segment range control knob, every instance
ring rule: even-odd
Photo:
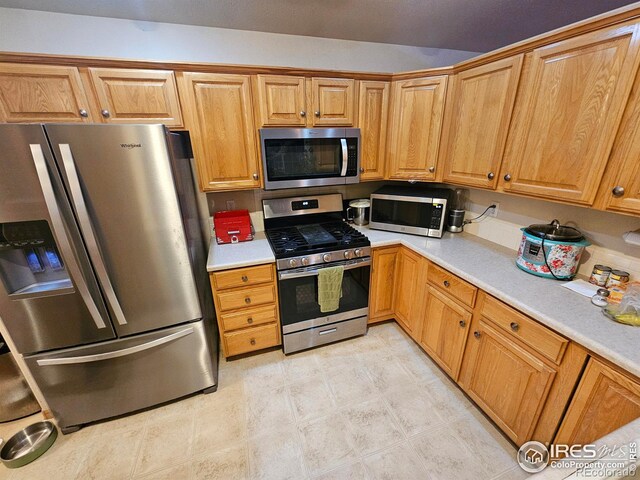
[[[324,253],[322,257],[325,263],[326,262],[330,262],[331,260],[331,255],[328,253]]]
[[[309,265],[309,261],[307,257],[302,257],[301,260],[300,259],[302,265],[305,266]]]
[[[356,257],[360,257],[362,254],[362,253],[361,249],[358,249],[358,248],[354,250],[354,254]]]
[[[291,259],[289,262],[290,267],[296,267],[298,263],[296,259]]]
[[[353,254],[354,253],[350,250],[345,250],[344,252],[344,256],[347,260],[348,259],[352,258]]]

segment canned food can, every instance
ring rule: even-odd
[[[603,287],[606,286],[608,280],[611,272],[612,271],[611,267],[603,265],[594,265],[592,273],[590,277],[589,282],[595,285]]]
[[[609,288],[614,286],[628,283],[630,278],[629,273],[624,271],[618,270],[612,270],[607,281],[606,287]]]

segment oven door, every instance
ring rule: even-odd
[[[265,181],[265,189],[294,188],[300,187],[345,184],[359,182],[359,146],[360,134],[359,129],[346,129],[261,129],[260,133]]]
[[[443,231],[446,206],[446,200],[433,198],[378,194],[372,194],[370,206],[370,228],[441,238]]]
[[[345,265],[342,284],[342,295],[338,309],[332,312],[322,313],[318,301],[318,272],[326,266],[317,266],[290,270],[278,273],[278,279],[280,310],[280,317],[284,334],[292,333],[310,328],[368,315],[369,280],[371,262],[370,258],[366,258],[334,263],[327,266]]]

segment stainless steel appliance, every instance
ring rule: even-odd
[[[266,234],[276,258],[281,322],[282,326],[284,352],[289,353],[359,335],[364,335],[367,329],[370,265],[370,243],[366,236],[346,223],[342,218],[343,203],[341,194],[331,194],[308,197],[295,197],[263,200]],[[328,313],[322,313],[318,301],[318,276],[323,268],[343,265],[342,294],[338,309]]]
[[[347,220],[354,223],[355,225],[362,226],[369,224],[369,219],[370,199],[357,199],[349,202],[349,205],[346,211]]]
[[[450,194],[450,190],[418,187],[406,187],[384,186],[371,194],[370,227],[375,229],[400,232],[438,238],[442,237]]]
[[[260,129],[265,189],[267,190],[329,185],[340,185],[358,183],[360,176],[360,128],[329,128],[317,129],[295,128]]]
[[[134,411],[205,389],[215,390],[217,378],[217,344],[212,299],[207,283],[204,241],[201,233],[188,149],[181,135],[171,134],[161,125],[0,125],[0,168],[0,316],[64,433],[75,430],[81,424]]]
[[[447,231],[454,233],[459,233],[463,231],[465,223],[464,224],[464,219],[466,211],[466,191],[459,188],[454,190],[451,199],[449,212],[447,218]]]

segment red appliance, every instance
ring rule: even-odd
[[[213,216],[216,240],[218,244],[236,243],[253,240],[253,231],[248,210],[235,210],[231,211],[224,211],[216,212]]]

